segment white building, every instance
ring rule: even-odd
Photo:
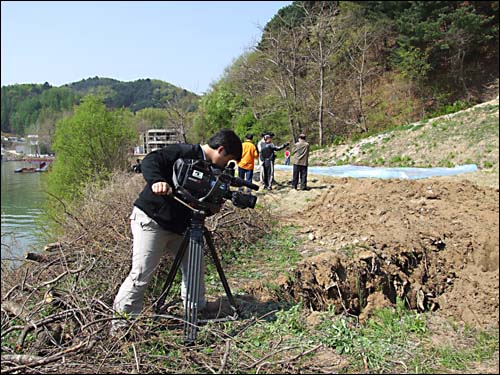
[[[164,147],[169,144],[180,143],[180,139],[178,131],[175,129],[150,129],[143,134],[143,150],[144,154],[160,149]]]

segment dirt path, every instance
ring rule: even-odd
[[[320,310],[330,304],[366,319],[374,308],[395,302],[396,298],[404,299],[411,307],[421,311],[431,310],[477,327],[498,327],[499,311],[499,202],[498,185],[475,175],[417,180],[392,180],[339,178],[309,175],[310,191],[296,191],[289,188],[290,172],[276,172],[278,185],[273,191],[260,194],[259,202],[268,206],[282,223],[297,224],[299,234],[304,240],[301,250],[304,259],[296,266],[294,281],[283,286],[292,296],[303,299],[311,308]]]

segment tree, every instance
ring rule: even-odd
[[[332,60],[332,56],[335,55],[344,42],[344,38],[337,25],[336,18],[338,11],[336,2],[324,4],[326,2],[313,2],[309,9],[304,6],[304,11],[307,16],[304,23],[304,27],[309,35],[309,43],[306,44],[310,61],[318,75],[318,101],[317,105],[318,111],[318,142],[322,147],[324,140],[324,125],[323,121],[324,117],[325,86],[326,72]]]
[[[235,118],[239,115],[240,111],[246,107],[242,97],[230,89],[224,82],[220,82],[212,87],[211,91],[202,98],[199,109],[192,128],[190,132],[191,137],[198,140],[205,140],[210,136],[222,128],[227,128],[234,129],[235,123]]]
[[[145,108],[136,112],[136,126],[138,132],[143,133],[150,129],[164,129],[168,127],[168,114],[165,109],[157,108]]]
[[[346,49],[348,62],[353,71],[357,88],[356,93],[357,110],[356,119],[356,123],[363,133],[368,131],[364,104],[365,87],[366,81],[371,75],[375,74],[374,69],[369,67],[370,61],[375,60],[369,58],[369,53],[374,43],[381,39],[378,31],[365,24],[359,27],[356,32],[351,45]]]
[[[498,15],[498,1],[486,2],[420,1],[414,1],[400,13],[396,15],[396,21],[400,34],[398,38],[399,49],[405,49],[406,54],[396,50],[400,66],[411,66],[412,62],[416,62],[420,67],[426,67],[425,74],[429,76],[424,78],[433,78],[430,74],[438,75],[445,71],[456,77],[463,90],[469,95],[466,80],[465,63],[466,59],[481,51],[481,47],[488,45],[491,40],[498,39],[498,16],[492,8],[485,7],[485,3],[496,4],[496,11]],[[417,67],[416,71],[423,71]]]
[[[277,90],[282,101],[286,105],[288,116],[290,134],[295,138],[302,130],[303,125],[300,120],[302,98],[305,94],[302,79],[305,75],[307,71],[307,57],[304,52],[304,43],[306,43],[308,34],[303,28],[298,26],[297,16],[303,17],[302,7],[298,5],[293,5],[293,9],[297,9],[294,17],[284,18],[278,13],[278,20],[274,22],[273,27],[266,28],[263,32],[262,42],[257,48],[264,60],[267,61],[271,68],[263,78],[271,82],[275,89]]]
[[[167,102],[168,106],[166,108],[168,119],[169,127],[176,129],[180,137],[180,141],[187,144],[187,133],[189,126],[189,112],[179,103],[173,103]]]
[[[75,110],[74,115],[59,120],[56,125],[55,139],[52,146],[57,155],[52,172],[48,176],[48,186],[50,192],[61,199],[73,201],[79,198],[86,184],[92,181],[106,180],[114,170],[125,170],[129,164],[127,155],[136,137],[132,124],[132,116],[130,112],[124,109],[108,111],[100,98],[93,96],[86,96]]]

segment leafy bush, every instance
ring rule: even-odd
[[[461,100],[457,101],[456,101],[452,104],[448,104],[441,107],[435,111],[430,113],[426,118],[431,118],[445,115],[453,113],[469,108],[471,105],[469,102]]]
[[[59,198],[70,202],[80,198],[84,188],[88,182],[106,180],[114,170],[125,170],[128,166],[128,153],[136,136],[132,123],[132,114],[124,109],[109,111],[99,98],[94,96],[88,96],[83,99],[81,104],[76,108],[73,116],[62,119],[56,124],[56,130],[53,148],[57,155],[52,171],[48,177],[48,187],[50,192]]]

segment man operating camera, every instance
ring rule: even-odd
[[[122,284],[115,298],[113,306],[116,313],[120,314],[125,313],[129,316],[139,315],[143,308],[145,291],[166,249],[174,255],[179,249],[184,233],[189,225],[192,211],[173,197],[173,183],[172,179],[174,164],[179,159],[197,159],[209,161],[220,168],[224,168],[230,160],[240,161],[242,154],[242,145],[240,139],[232,130],[222,129],[208,140],[206,145],[174,144],[148,154],[142,162],[142,174],[146,181],[146,185],[135,202],[130,218],[132,231],[134,239],[133,246],[132,266],[128,275]],[[186,301],[187,257],[184,257],[181,264],[182,278],[181,297]],[[200,289],[198,305],[201,312],[206,307],[204,277],[200,274]],[[111,334],[117,333],[124,324],[124,320],[114,320]]]

